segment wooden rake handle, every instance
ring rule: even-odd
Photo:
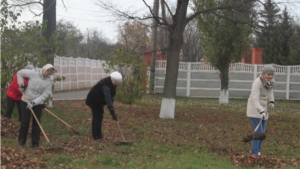
[[[75,133],[79,135],[79,132],[70,125],[57,116],[56,115],[46,108],[44,108],[47,112],[56,118],[64,124],[73,130],[74,132]]]
[[[51,147],[52,145],[46,134],[43,129],[41,125],[34,112],[30,107],[30,110],[35,119],[41,130],[45,138],[49,144]],[[28,105],[29,103],[29,102],[25,94],[23,93],[22,93],[27,103]]]
[[[259,123],[256,127],[254,131],[254,134],[256,132],[264,119],[264,117],[262,117]],[[268,108],[266,111],[266,114],[268,114]]]
[[[256,127],[254,131],[254,133],[257,131],[262,122],[263,118],[262,117],[259,123]]]
[[[122,132],[119,125],[118,121],[116,121],[117,125],[122,137],[123,141],[126,141]]]

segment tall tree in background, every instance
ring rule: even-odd
[[[115,48],[110,43],[105,37],[101,31],[99,31],[95,28],[90,28],[92,29],[87,29],[87,30],[85,34],[85,40],[81,43],[80,52],[78,55],[81,57],[85,57],[93,59],[98,59],[105,60],[109,59],[107,55]]]
[[[219,99],[219,103],[227,105],[229,102],[229,67],[232,60],[241,60],[242,56],[246,52],[250,45],[250,35],[252,32],[251,27],[248,26],[254,23],[252,18],[254,3],[243,4],[239,4],[239,2],[234,0],[220,2],[211,0],[212,1],[198,1],[196,9],[199,8],[209,8],[219,3],[230,3],[238,7],[233,10],[221,10],[215,11],[208,13],[202,14],[198,19],[199,27],[201,31],[200,39],[201,39],[205,57],[207,62],[208,62],[218,69],[220,77],[221,83],[220,94]]]
[[[292,65],[300,65],[300,39],[299,41],[300,37],[300,24],[298,23],[293,25],[293,35],[289,42],[290,53],[289,60],[291,60],[291,62],[288,62]]]
[[[151,61],[150,76],[150,80],[149,87],[150,85],[149,92],[151,94],[155,94],[154,87],[155,87],[154,83],[155,79],[155,72],[156,64],[157,46],[157,38],[158,24],[158,20],[159,4],[159,0],[154,0],[153,11],[152,16],[153,14],[152,32],[152,56]]]
[[[82,43],[83,37],[83,36],[79,29],[71,22],[69,21],[60,20],[57,24],[57,28],[56,32],[57,36],[58,47],[56,47],[56,51],[54,52],[58,55],[63,56],[68,56],[79,57],[78,52],[81,41]]]
[[[159,25],[161,26],[157,28],[161,28],[161,31],[160,36],[157,36],[157,39],[161,38],[161,42],[162,42],[160,46],[160,50],[164,56],[166,53],[166,49],[168,48],[167,44],[168,46],[168,32],[164,25]],[[167,20],[166,9],[166,5],[165,0],[160,0],[161,4],[161,14],[162,20]],[[157,40],[157,44],[159,47],[159,40]]]
[[[42,49],[44,50],[43,54],[47,57],[47,62],[53,63],[54,56],[53,56],[55,49],[55,45],[53,41],[51,41],[51,39],[56,30],[56,0],[45,0],[41,1],[31,0],[9,0],[10,4],[9,6],[14,8],[17,9],[25,9],[30,11],[33,15],[38,16],[43,15],[43,22],[42,20],[43,26],[43,30],[42,34],[45,38],[49,45],[45,45]],[[40,11],[39,12],[41,6],[42,10]]]
[[[261,12],[260,17],[261,17],[260,24],[260,28],[256,35],[257,39],[257,47],[259,47],[264,48],[263,53],[263,62],[266,63],[274,63],[274,56],[279,52],[278,39],[278,25],[277,27],[280,17],[280,10],[276,3],[273,2],[273,0],[266,0],[266,3],[264,4],[264,8]]]
[[[52,35],[56,30],[56,0],[43,0],[43,23],[45,31],[43,32],[43,36],[45,37],[48,42],[50,42],[50,39]]]
[[[290,50],[291,50],[290,46],[290,42],[293,36],[294,31],[293,22],[293,21],[288,12],[286,8],[285,8],[282,15],[280,22],[279,21],[277,32],[278,30],[278,46],[279,50],[277,54],[277,55],[274,56],[274,63],[276,64],[285,65],[289,65],[294,63],[295,61],[291,58],[290,57]]]
[[[184,34],[183,33],[184,42],[182,46],[182,61],[187,62],[199,62],[201,57],[202,57],[202,52],[200,40],[200,30],[197,26],[197,22],[195,21],[191,21],[186,27]]]
[[[43,35],[47,41],[49,45],[47,46],[45,47],[44,51],[46,55],[49,55],[54,54],[55,49],[53,45],[50,45],[51,44],[51,40],[50,42],[52,36],[56,30],[56,0],[43,0]],[[54,55],[50,60],[49,62],[53,64],[54,60]]]
[[[150,46],[149,28],[147,26],[140,23],[136,21],[128,21],[119,27],[118,39],[118,43],[121,44],[121,45],[125,52],[138,53],[136,54],[143,55],[145,49]]]

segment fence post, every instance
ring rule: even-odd
[[[84,86],[86,89],[86,73],[87,75],[86,70],[86,57],[84,60]]]
[[[77,89],[79,89],[79,85],[78,82],[79,84],[78,75],[78,63],[77,65],[78,58],[75,58],[75,63],[76,77],[76,85]]]
[[[91,81],[90,79],[90,86],[88,87],[91,87],[92,86],[93,74],[92,61],[91,59],[90,64],[91,71],[90,76]]]
[[[187,81],[186,92],[186,96],[189,97],[190,95],[190,83],[191,77],[190,79],[191,73],[191,62],[188,62],[187,67]]]
[[[62,57],[59,57],[59,61],[60,71],[60,76],[63,77],[62,64]],[[61,85],[60,89],[62,92],[63,88],[63,81],[64,80],[60,81],[60,87]]]
[[[253,78],[254,81],[257,77],[257,66],[258,68],[257,64],[252,65],[254,66],[254,78],[253,76],[254,80]]]
[[[70,59],[72,58],[68,58],[68,67],[69,71],[68,69],[69,73],[68,71],[69,77],[69,90],[71,90],[71,81],[72,83],[71,78],[71,74],[70,63]]]
[[[289,100],[289,96],[290,86],[290,74],[291,76],[290,72],[290,68],[292,67],[288,66],[287,67],[287,72],[286,87],[286,99]]]
[[[100,70],[101,64],[100,60],[97,60],[97,73],[96,80],[95,81],[99,80],[100,74]],[[96,83],[97,83],[97,82],[96,81]],[[94,85],[94,84],[93,83],[93,85]]]

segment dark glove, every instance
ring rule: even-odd
[[[117,117],[114,111],[111,112],[111,113],[113,120],[117,121]]]
[[[275,101],[270,101],[268,106],[271,110],[272,109],[275,107],[274,102]]]
[[[35,102],[33,100],[32,102],[28,104],[26,108],[28,109],[32,109],[33,106],[35,106]]]
[[[24,93],[25,89],[24,90],[24,85],[19,85],[19,91],[22,93]]]

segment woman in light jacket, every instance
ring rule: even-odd
[[[274,67],[270,65],[266,65],[263,69],[261,75],[254,81],[252,85],[250,97],[249,97],[247,105],[247,116],[250,118],[253,128],[256,128],[262,118],[262,122],[259,127],[256,133],[264,133],[266,129],[267,121],[269,117],[268,113],[268,109],[273,108],[274,108],[274,101],[273,88],[274,80],[273,78],[275,71]],[[262,140],[258,139],[253,139],[252,142],[252,156],[262,155],[261,154],[260,152]]]
[[[53,74],[55,73],[54,67],[50,64],[46,64],[41,69],[25,70],[25,69],[18,71],[17,75],[19,87],[21,92],[23,93],[21,106],[22,108],[22,119],[20,127],[18,141],[19,145],[24,146],[26,143],[28,131],[30,123],[31,115],[31,108],[36,116],[39,122],[42,114],[42,109],[45,107],[44,102],[49,96],[51,93],[54,80]],[[32,124],[32,148],[38,148],[40,139],[40,129],[37,122],[33,117]],[[24,83],[23,78],[29,78],[28,85],[24,92]],[[27,103],[28,100],[28,105]]]

